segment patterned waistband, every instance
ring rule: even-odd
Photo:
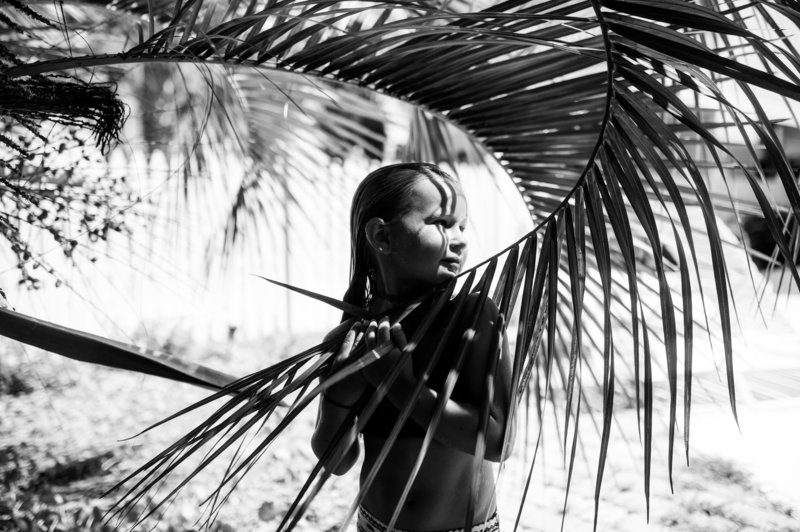
[[[360,506],[357,521],[357,532],[388,532],[388,525],[384,523],[370,513],[364,508]],[[468,532],[499,532],[499,519],[496,511],[488,520],[483,523],[472,526]],[[439,531],[440,532],[464,532],[464,528],[458,528]],[[391,529],[394,532],[412,532],[407,530],[396,528]]]

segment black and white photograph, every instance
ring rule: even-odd
[[[0,532],[800,532],[800,6],[792,0],[0,0]]]

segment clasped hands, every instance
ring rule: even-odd
[[[333,398],[348,404],[355,402],[363,390],[363,380],[374,386],[378,386],[384,379],[402,356],[403,351],[408,343],[400,323],[390,324],[388,317],[384,317],[378,320],[357,320],[349,329],[333,362],[334,371],[340,368],[347,362],[351,362],[357,347],[362,340],[367,351],[361,358],[366,364],[359,373],[364,379],[346,378],[342,381],[333,385],[325,394],[331,394]],[[410,353],[401,366],[398,381],[408,382],[414,379]]]
[[[400,358],[407,344],[407,340],[400,323],[390,324],[389,318],[385,316],[378,320],[366,320],[356,321],[348,332],[337,356],[337,360],[345,361],[350,358],[362,337],[367,351],[364,356],[379,359],[371,362],[368,357],[365,362],[369,361],[362,371],[363,376],[373,385],[379,384]],[[411,357],[407,356],[399,377],[413,378]]]

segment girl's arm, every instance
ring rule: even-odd
[[[514,442],[514,424],[508,420],[512,371],[511,361],[506,339],[504,333],[498,346],[495,339],[495,325],[499,316],[497,308],[491,300],[486,301],[474,332],[474,341],[461,369],[459,380],[465,382],[471,402],[457,401],[451,397],[447,402],[434,435],[435,439],[441,443],[470,454],[475,454],[476,436],[481,423],[481,407],[486,397],[487,379],[492,358],[499,356],[492,381],[494,388],[485,435],[485,459],[498,462],[507,457],[511,448],[501,457],[506,428],[511,431],[509,442]],[[363,372],[369,382],[377,386],[399,357],[401,350],[405,345],[405,338],[399,324],[389,327],[389,321],[385,319],[378,324],[371,324],[366,336],[367,348],[372,349],[390,340],[398,347],[380,361],[369,365]],[[388,392],[387,396],[398,409],[403,409],[416,384],[409,356],[398,379]],[[440,393],[424,385],[410,414],[411,418],[422,427],[427,427],[435,410]],[[466,334],[471,333],[468,324],[461,329]],[[466,312],[467,317],[471,317],[471,312]]]
[[[355,405],[362,393],[366,384],[360,374],[360,372],[334,385],[321,394],[315,427],[311,440],[312,449],[317,457],[321,458],[333,442],[343,423],[350,424],[342,438],[339,454],[342,458],[330,471],[336,475],[341,475],[348,471],[356,462],[360,454],[360,447],[357,436],[355,418],[351,412],[351,407]],[[334,361],[334,367],[348,358],[359,337],[361,328],[360,322],[349,321],[342,323],[350,328]],[[326,335],[326,340],[340,332],[343,325],[341,325]],[[337,458],[335,453],[331,456],[333,464]]]

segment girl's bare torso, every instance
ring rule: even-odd
[[[443,530],[463,527],[471,491],[474,456],[443,445],[433,441],[429,447],[423,462],[402,509],[396,524],[397,528],[413,530]],[[388,524],[419,454],[423,440],[419,438],[403,438],[396,441],[361,504],[371,513]],[[479,489],[474,504],[474,523],[482,522],[495,512],[493,465],[486,461],[482,461],[478,474]],[[381,437],[364,436],[364,462],[361,469],[361,483],[365,481],[375,462],[385,441]]]
[[[494,352],[491,346],[492,330],[496,311],[492,307],[478,320],[473,344],[464,354],[463,363],[435,433],[394,526],[401,529],[416,531],[435,531],[464,528],[470,499],[473,504],[472,524],[482,523],[495,513],[495,462],[499,462],[504,431],[511,367],[506,355],[495,376],[495,393],[485,434],[486,456],[481,459],[478,469],[474,472],[474,455],[475,437],[479,430],[480,405],[484,402],[487,365]],[[446,326],[439,321],[448,319],[450,309],[443,309],[429,329],[435,333],[421,339],[413,354],[409,372],[403,380],[399,377],[373,412],[374,420],[367,420],[360,439],[353,430],[345,467],[335,466],[334,474],[343,474],[356,462],[359,447],[364,448],[360,479],[363,488],[400,410],[406,406],[411,387],[415,387],[423,372],[430,371],[430,377],[416,401],[409,420],[403,428],[406,433],[396,440],[360,503],[370,513],[385,524],[390,522],[421,450],[424,432],[438,406],[438,396],[455,360],[461,356],[460,339],[469,326],[460,321],[473,321],[462,317],[442,350],[438,361],[432,358]],[[343,421],[346,410],[323,399],[313,444],[318,457],[330,444],[330,437]],[[357,373],[333,390],[335,403],[352,404],[366,391],[379,385],[387,370],[382,367],[372,383],[363,373]],[[416,329],[416,320],[408,318],[403,325],[411,336]],[[471,317],[476,298],[469,296],[464,314]],[[472,486],[476,480],[477,488],[474,498]]]

